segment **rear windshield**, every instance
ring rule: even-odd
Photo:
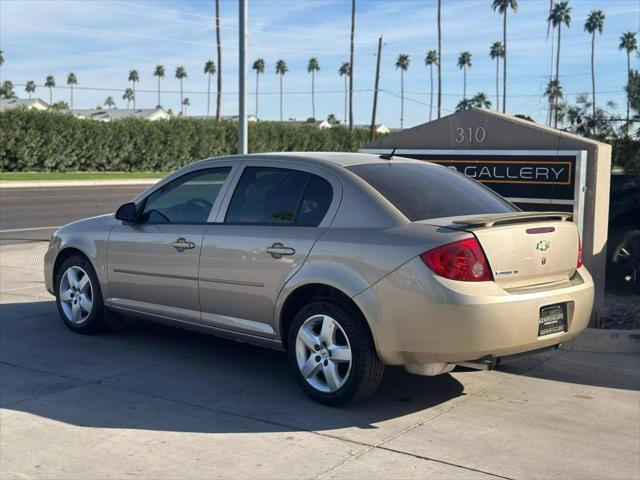
[[[426,163],[390,163],[365,164],[349,166],[348,169],[363,179],[387,199],[411,221],[443,217],[495,213],[504,213],[516,211],[515,207],[479,183],[449,169]]]

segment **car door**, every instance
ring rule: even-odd
[[[234,165],[222,165],[211,168],[204,168],[189,172],[155,190],[139,203],[139,221],[133,224],[122,223],[114,227],[110,235],[108,250],[108,274],[110,298],[108,305],[141,312],[157,316],[185,321],[198,322],[200,318],[197,277],[201,245],[210,217],[214,218],[220,205],[223,190]]]
[[[199,285],[203,323],[215,327],[267,338],[274,336],[273,314],[276,299],[285,282],[301,267],[315,242],[326,229],[335,215],[342,191],[338,178],[325,169],[289,162],[272,161],[265,163],[254,161],[244,161],[241,173],[230,187],[215,224],[209,227],[204,238],[201,255]]]

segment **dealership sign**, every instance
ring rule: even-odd
[[[437,163],[451,169],[459,172],[487,186],[525,210],[556,211],[560,210],[573,212],[576,223],[582,228],[582,222],[586,175],[586,151],[563,150],[440,150],[397,149],[394,155]],[[364,149],[365,153],[390,154],[390,149]]]
[[[533,184],[566,185],[571,185],[572,162],[545,162],[541,161],[525,162],[517,162],[487,160],[483,161],[473,160],[469,161],[459,160],[433,160],[454,170],[459,171],[472,178],[484,183]]]

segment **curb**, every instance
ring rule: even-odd
[[[94,180],[53,180],[31,181],[6,180],[0,181],[0,189],[35,188],[66,187],[104,186],[134,185],[151,185],[155,184],[161,180],[160,178],[154,179],[116,179]]]
[[[577,337],[571,341],[561,346],[562,350],[581,352],[610,353],[629,354],[640,354],[640,330],[624,330],[587,328]]]

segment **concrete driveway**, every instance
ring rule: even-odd
[[[388,368],[381,390],[369,401],[344,409],[325,408],[310,401],[300,391],[288,371],[285,354],[144,322],[132,322],[121,332],[95,336],[75,335],[59,321],[52,298],[44,291],[41,275],[43,243],[0,246],[0,478],[145,478],[162,479],[223,478],[540,478],[639,479],[640,471],[640,356],[559,351],[516,359],[491,372],[458,371],[435,378],[413,376],[397,368]]]

